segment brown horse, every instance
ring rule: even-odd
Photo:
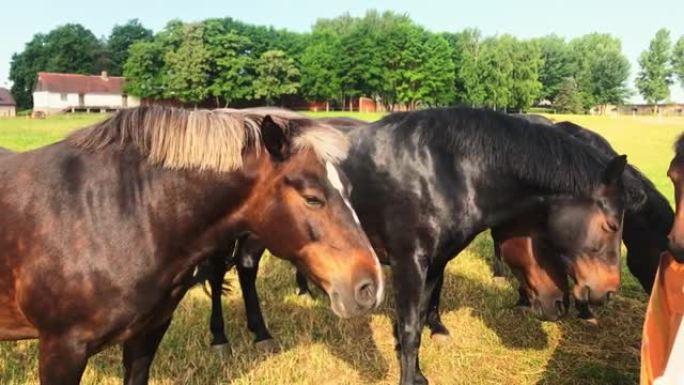
[[[153,107],[123,110],[105,121],[76,132],[64,141],[29,152],[0,157],[0,319],[0,340],[39,338],[39,368],[41,384],[78,384],[89,357],[109,345],[122,343],[125,384],[146,384],[156,349],[171,321],[172,312],[189,287],[194,266],[213,253],[233,246],[225,241],[244,233],[253,233],[279,256],[291,261],[329,294],[332,310],[343,318],[365,313],[379,304],[384,287],[380,266],[347,200],[348,184],[335,164],[346,156],[347,142],[342,134],[328,126],[301,117],[260,114],[256,112],[187,110]]]

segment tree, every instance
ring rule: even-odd
[[[583,110],[581,98],[578,91],[576,82],[573,78],[569,77],[563,80],[557,93],[553,103],[558,112],[565,113],[581,113]]]
[[[440,106],[447,105],[453,102],[455,97],[455,91],[453,86],[455,79],[455,66],[452,60],[451,48],[448,43],[443,37],[431,34],[425,34],[426,41],[423,44],[424,49],[422,54],[423,58],[419,70],[423,75],[423,81],[421,85],[420,100],[423,104],[430,106]]]
[[[479,65],[481,58],[482,42],[481,34],[478,30],[472,29],[467,29],[463,31],[455,34],[447,33],[443,35],[451,47],[452,59],[455,68],[454,85],[454,90],[456,102],[474,106],[479,106],[483,105],[486,96],[481,79],[482,74]]]
[[[335,31],[328,29],[316,31],[312,34],[308,47],[304,51],[301,58],[301,88],[304,96],[312,100],[322,100],[326,101],[326,109],[329,109],[329,102],[335,100],[339,101],[342,94],[340,70],[339,65],[339,54],[341,46],[340,38]]]
[[[511,88],[511,99],[508,106],[511,110],[522,111],[528,109],[541,94],[542,84],[539,80],[539,71],[543,64],[540,47],[534,42],[528,41],[519,41],[512,38],[511,44],[514,46],[511,59],[513,65],[511,75],[512,79]]]
[[[484,40],[482,44],[482,50],[480,58],[478,62],[480,69],[480,79],[483,89],[485,97],[483,103],[484,106],[495,109],[505,109],[511,102],[511,97],[513,65],[512,61],[514,46],[511,36],[506,36],[502,38],[491,37]]]
[[[678,39],[673,50],[672,59],[672,68],[674,73],[677,77],[682,87],[684,88],[684,35]]]
[[[626,84],[629,74],[629,62],[623,54],[620,40],[608,34],[593,33],[574,39],[570,42],[575,70],[574,75],[582,101],[585,111],[596,105],[604,106],[608,104],[621,104],[630,94]]]
[[[123,74],[126,78],[126,90],[129,94],[144,98],[164,98],[164,82],[162,74],[162,69],[164,65],[164,50],[161,44],[157,41],[139,41],[131,46],[129,50],[129,55],[123,69]]]
[[[67,24],[56,28],[46,34],[36,34],[25,46],[23,52],[14,54],[11,61],[9,78],[13,83],[12,92],[17,101],[19,108],[30,108],[32,104],[32,93],[37,77],[37,73],[41,71],[89,74],[98,73],[105,68],[104,53],[104,47],[91,31],[78,24]]]
[[[257,76],[253,84],[255,98],[264,98],[268,105],[272,105],[275,99],[284,95],[296,93],[299,88],[299,78],[300,72],[296,67],[293,59],[288,57],[285,52],[278,50],[271,50],[263,53],[255,63],[255,68]]]
[[[197,103],[205,100],[208,94],[208,53],[203,41],[203,26],[199,24],[185,24],[178,30],[181,34],[170,38],[178,41],[178,47],[166,52],[164,58],[165,65],[163,81],[165,91],[164,98],[174,98],[187,103]]]
[[[648,50],[643,51],[638,60],[639,65],[641,69],[636,79],[636,87],[647,102],[655,105],[654,112],[657,112],[657,106],[658,102],[668,98],[671,93],[669,88],[672,83],[672,68],[670,67],[671,53],[671,47],[670,32],[666,29],[660,29],[654,38],[650,43]]]
[[[535,40],[541,51],[541,56],[543,63],[539,69],[539,80],[543,86],[540,95],[540,99],[546,99],[551,101],[555,100],[558,93],[568,77],[571,77],[575,71],[571,49],[564,39],[555,35],[549,35]]]
[[[226,31],[226,26],[219,19],[211,19],[204,22],[204,43],[207,49],[209,73],[209,84],[208,91],[210,95],[214,96],[216,107],[220,106],[221,100],[227,108],[234,101],[250,99],[253,93],[252,86],[254,79],[254,60],[251,56],[252,42],[248,37],[241,35],[233,30]]]
[[[123,25],[115,25],[110,34],[107,40],[107,50],[109,61],[109,71],[112,75],[119,76],[123,74],[123,68],[129,54],[129,49],[135,42],[142,41],[148,41],[152,39],[153,34],[151,30],[145,28],[136,18]]]

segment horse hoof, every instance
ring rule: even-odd
[[[273,339],[271,338],[272,339],[267,339],[255,342],[254,344],[256,349],[263,353],[268,353],[270,354],[279,352],[280,350],[279,344]]]
[[[597,319],[593,317],[592,318],[584,319],[582,319],[582,322],[586,325],[592,328],[596,328],[599,327],[599,324]]]
[[[211,347],[215,354],[223,358],[228,357],[232,355],[232,350],[230,344],[226,343],[222,344],[220,344],[212,345]]]
[[[431,339],[437,344],[442,345],[446,344],[450,341],[451,337],[448,333],[432,333],[431,335]]]

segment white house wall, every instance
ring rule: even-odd
[[[103,94],[89,93],[83,95],[83,106],[79,102],[79,94],[75,93],[70,93],[66,94],[66,100],[62,100],[62,94],[45,91],[33,92],[34,106],[34,110],[50,112],[63,110],[71,107],[82,108],[89,108],[87,107],[98,108],[102,107],[111,108],[120,108],[124,107],[123,96],[119,94]],[[127,107],[134,107],[140,105],[140,101],[137,97],[128,96],[127,101]]]

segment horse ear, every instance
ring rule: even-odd
[[[289,156],[290,142],[283,128],[276,124],[271,117],[268,115],[263,118],[261,125],[261,134],[264,145],[271,156],[273,158],[278,161],[281,161],[285,159]]]
[[[603,183],[606,185],[612,185],[616,183],[620,180],[622,176],[627,163],[627,155],[620,155],[615,157],[609,162],[604,171],[603,178]]]

